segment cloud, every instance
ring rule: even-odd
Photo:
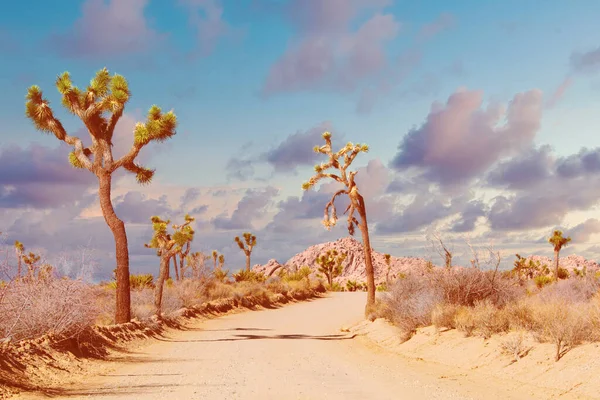
[[[584,175],[591,175],[600,172],[600,147],[592,150],[583,147],[577,154],[572,155],[558,159],[556,167],[556,172],[559,177],[564,178],[572,178]]]
[[[166,195],[161,196],[159,199],[149,199],[142,193],[136,191],[132,191],[122,196],[117,197],[113,201],[115,212],[124,222],[144,224],[142,223],[150,223],[150,216],[158,216],[168,219],[172,213],[172,211],[167,201]]]
[[[546,105],[549,108],[553,108],[558,102],[562,100],[567,90],[571,87],[573,83],[573,79],[570,77],[566,77],[557,88],[548,101]]]
[[[230,217],[223,215],[218,216],[211,221],[217,229],[234,230],[253,229],[253,221],[263,216],[267,210],[273,199],[279,192],[279,190],[271,186],[261,189],[248,189],[245,195],[239,202],[236,209],[233,212]]]
[[[193,55],[207,56],[211,54],[220,38],[228,35],[234,32],[232,28],[223,18],[223,6],[221,0],[179,0],[179,3],[185,5],[189,12],[189,20],[191,25],[195,28],[198,42],[198,51]]]
[[[442,32],[451,28],[456,25],[456,20],[455,16],[449,13],[441,13],[438,18],[430,23],[423,25],[417,35],[418,42],[422,42],[428,40]]]
[[[277,146],[262,154],[260,158],[273,167],[275,172],[295,172],[297,167],[302,166],[312,166],[323,156],[314,152],[313,148],[323,142],[322,135],[325,132],[334,130],[331,122],[326,121],[304,132],[300,131],[290,135]],[[338,142],[341,139],[334,134]]]
[[[477,176],[483,173],[501,157],[515,154],[519,151],[530,146],[540,126],[542,103],[542,94],[538,89],[515,95],[506,110],[502,105],[490,104],[486,109],[482,109],[483,94],[477,91],[459,90],[450,96],[446,104],[434,103],[424,123],[408,132],[399,145],[397,153],[390,163],[391,167],[399,171],[413,168],[419,170],[426,179],[444,186],[468,183]]]
[[[507,161],[502,162],[495,166],[488,174],[486,180],[488,185],[495,187],[500,187],[512,190],[525,190],[530,189],[550,177],[551,173],[551,169],[554,164],[554,158],[552,154],[552,150],[550,146],[546,145],[538,148],[533,147],[528,149]]]
[[[571,69],[575,72],[583,74],[591,74],[600,71],[600,46],[598,48],[584,52],[573,52],[570,57],[570,61]]]
[[[254,168],[255,160],[251,159],[245,159],[237,157],[229,159],[226,165],[227,179],[233,179],[243,181],[250,179],[254,176],[255,170]]]
[[[129,0],[125,1],[113,0],[87,0],[83,3],[81,16],[67,32],[52,35],[48,42],[60,55],[75,58],[97,58],[144,52],[152,48],[166,37],[149,27],[148,22],[144,15],[144,10],[148,4],[148,0]]]
[[[324,88],[337,91],[354,90],[358,82],[364,82],[382,70],[387,63],[384,47],[387,42],[396,37],[400,29],[400,24],[392,14],[383,14],[379,12],[383,7],[389,5],[390,1],[344,0],[337,0],[324,2],[319,0],[292,0],[285,10],[285,14],[297,32],[293,41],[282,56],[272,65],[263,87],[263,95],[271,95],[277,93]],[[373,10],[377,11],[355,29],[350,26],[362,14]]]
[[[595,234],[600,233],[600,221],[594,218],[590,218],[582,223],[577,225],[568,231],[568,236],[571,237],[574,244],[585,243],[589,242],[591,236]]]
[[[55,208],[78,201],[87,192],[96,185],[96,178],[87,171],[75,169],[69,163],[67,159],[68,153],[67,146],[52,148],[33,144],[26,148],[15,146],[5,146],[0,153],[0,208]]]
[[[454,223],[451,228],[451,231],[459,233],[470,232],[474,230],[476,226],[476,224],[480,217],[485,217],[487,212],[487,205],[479,200],[474,200],[469,202],[468,202],[462,211],[459,220]]]

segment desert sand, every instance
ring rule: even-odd
[[[391,332],[381,322],[367,325],[361,322],[366,293],[330,293],[324,298],[292,304],[276,309],[244,312],[192,323],[186,331],[172,331],[163,339],[150,341],[106,367],[106,361],[96,375],[86,378],[84,382],[66,384],[51,397],[58,399],[108,398],[113,399],[404,399],[562,399],[589,398],[578,392],[544,386],[537,381],[523,383],[508,375],[483,373],[475,369],[468,370],[399,354],[385,347],[374,332],[380,331],[380,340]],[[14,398],[23,399],[48,398],[42,393],[22,393]],[[342,326],[354,328],[341,330]]]

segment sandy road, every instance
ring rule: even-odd
[[[127,362],[117,362],[109,372],[89,379],[81,384],[64,388],[63,394],[53,398],[66,399],[101,398],[114,399],[275,399],[281,400],[310,399],[362,400],[373,399],[509,399],[549,398],[541,393],[515,389],[509,385],[486,378],[466,377],[444,367],[405,359],[369,345],[359,338],[352,338],[339,330],[341,326],[361,321],[366,293],[332,293],[326,298],[291,304],[278,309],[239,313],[197,323],[188,330],[173,332],[169,337],[145,346]],[[18,398],[45,398],[41,395],[26,394]]]

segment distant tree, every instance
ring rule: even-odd
[[[552,236],[547,240],[552,246],[553,244],[555,263],[555,269],[554,280],[558,282],[559,276],[559,254],[562,248],[568,245],[569,242],[571,242],[571,237],[562,237],[563,233],[559,230],[555,230]]]
[[[223,254],[221,254],[218,259],[219,263],[218,267],[221,269],[222,269],[225,261],[225,258]]]
[[[240,237],[236,236],[235,241],[239,247],[244,253],[246,257],[246,271],[250,271],[250,260],[251,254],[253,249],[256,244],[256,236],[255,236],[248,232],[244,232],[243,235],[245,244],[241,241]]]
[[[325,132],[322,136],[326,143],[322,147],[316,146],[313,151],[328,156],[328,162],[314,166],[316,174],[301,186],[304,190],[308,190],[314,186],[323,178],[330,178],[344,185],[344,189],[339,189],[325,206],[323,224],[328,230],[337,223],[338,218],[335,203],[337,197],[344,194],[348,196],[350,203],[344,214],[348,213],[348,231],[350,235],[354,234],[356,225],[361,230],[367,280],[367,303],[365,309],[365,316],[370,317],[375,305],[375,293],[374,272],[365,203],[354,178],[358,171],[347,171],[355,157],[361,152],[368,152],[368,145],[349,143],[335,154],[332,150],[331,133]],[[339,174],[325,172],[331,168],[337,169]],[[360,223],[354,215],[356,210],[361,218]],[[340,158],[343,158],[343,164],[340,163]]]
[[[214,262],[214,266],[215,270],[217,268],[217,264],[218,252],[215,250],[212,251],[212,257]]]
[[[170,220],[163,220],[157,216],[151,217],[154,233],[150,242],[144,247],[156,249],[157,254],[160,258],[160,266],[159,275],[156,283],[154,296],[155,314],[160,317],[162,309],[162,299],[164,283],[167,278],[168,260],[179,252],[184,245],[193,240],[194,235],[194,231],[190,225],[195,219],[186,214],[185,221],[182,225],[172,225],[173,231],[172,235],[168,233],[167,228]]]
[[[62,124],[55,116],[47,100],[43,96],[40,87],[35,85],[29,88],[26,98],[26,114],[32,121],[38,130],[50,133],[73,149],[68,158],[72,166],[90,171],[98,178],[99,200],[104,218],[112,233],[115,241],[117,278],[115,323],[129,322],[131,316],[130,299],[129,257],[127,236],[124,223],[115,213],[111,199],[112,175],[121,167],[135,175],[139,184],[149,184],[155,171],[141,166],[135,162],[140,150],[151,142],[162,142],[174,136],[177,122],[174,112],[163,113],[159,107],[155,105],[150,108],[146,123],[137,123],[133,132],[134,140],[129,152],[116,161],[113,157],[112,142],[115,128],[130,97],[130,93],[127,81],[123,76],[115,74],[111,76],[105,67],[98,72],[84,91],[72,84],[70,74],[65,72],[57,77],[56,86],[62,97],[62,104],[68,111],[81,119],[89,133],[92,143],[91,147],[85,147],[81,139],[68,134]]]
[[[386,288],[389,288],[390,286],[390,279],[389,277],[391,269],[391,255],[386,253],[385,255],[384,253],[385,261],[387,266],[386,279]]]
[[[36,273],[37,266],[36,264],[41,260],[41,256],[36,254],[32,252],[27,253],[29,254],[23,254],[22,257],[23,261],[27,266],[27,273],[26,277],[30,280],[34,278]]]
[[[18,265],[17,276],[19,278],[21,278],[22,274],[22,258],[25,250],[24,246],[21,242],[17,240],[14,244],[17,260]]]
[[[326,252],[321,254],[317,257],[315,261],[319,266],[318,271],[323,274],[326,278],[330,288],[332,285],[333,279],[341,275],[343,269],[342,262],[346,259],[346,254],[339,254],[336,249],[331,249]]]

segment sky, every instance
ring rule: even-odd
[[[313,165],[326,160],[311,149],[324,143],[321,134],[330,130],[335,148],[349,142],[369,144],[370,152],[358,155],[353,164],[366,205],[373,249],[397,256],[419,256],[442,262],[428,243],[432,232],[439,232],[464,266],[471,258],[467,242],[479,252],[491,247],[503,255],[503,266],[510,267],[515,253],[552,255],[547,239],[553,229],[561,229],[574,240],[562,252],[600,260],[600,34],[597,29],[600,1],[523,1],[483,2],[479,1],[319,0],[69,0],[58,2],[36,1],[4,3],[0,21],[0,231],[7,246],[19,240],[67,274],[93,267],[93,279],[107,279],[114,267],[114,241],[98,207],[96,178],[89,171],[73,169],[68,163],[69,146],[35,129],[23,112],[27,87],[39,85],[68,132],[90,142],[83,124],[63,108],[55,84],[56,76],[68,70],[76,86],[85,87],[97,71],[104,67],[127,78],[132,96],[115,131],[114,155],[124,155],[133,142],[133,127],[154,103],[178,116],[177,134],[167,142],[149,145],[140,152],[139,162],[157,170],[152,184],[140,187],[132,175],[119,171],[113,178],[113,205],[127,228],[132,273],[157,272],[159,262],[153,250],[143,248],[152,236],[150,217],[156,215],[181,223],[186,212],[196,217],[193,250],[225,254],[226,267],[234,271],[244,266],[244,255],[232,238],[249,230],[258,237],[251,264],[264,263],[273,258],[283,262],[309,246],[349,235],[343,220],[329,232],[321,224],[324,206],[338,187],[329,181],[305,193],[300,186],[314,174]]]

